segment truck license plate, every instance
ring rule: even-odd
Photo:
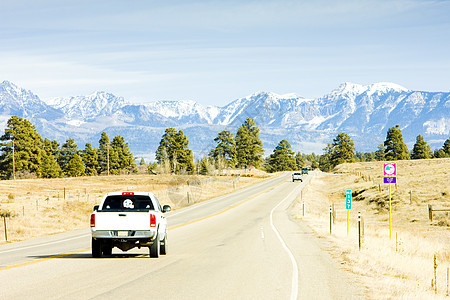
[[[120,237],[124,237],[128,236],[128,231],[118,231],[118,236]]]

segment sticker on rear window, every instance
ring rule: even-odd
[[[124,199],[123,206],[125,208],[134,209],[134,204],[132,200],[128,199],[126,199],[125,201]]]

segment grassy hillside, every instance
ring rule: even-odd
[[[339,165],[332,174],[316,173],[311,182],[293,207],[294,216],[308,223],[319,235],[327,240],[334,255],[344,267],[354,273],[356,281],[367,287],[368,296],[372,299],[389,299],[393,298],[412,299],[439,299],[447,294],[447,270],[450,266],[450,226],[449,212],[435,212],[431,222],[428,213],[428,204],[436,208],[450,208],[450,159],[433,159],[431,160],[397,161],[397,185],[392,184],[392,234],[390,239],[389,222],[389,206],[388,185],[383,183],[383,162],[354,163]],[[348,188],[353,191],[352,208],[350,212],[350,228],[347,236],[347,212],[345,204],[345,192]],[[360,252],[358,245],[357,216],[360,211],[363,221],[362,247]],[[334,206],[335,216],[330,235],[329,217],[330,205]],[[437,287],[434,283],[434,255],[437,263],[436,273]],[[307,209],[303,217],[303,201]]]

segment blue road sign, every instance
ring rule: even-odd
[[[350,190],[346,190],[346,209],[349,209],[347,210],[351,209],[352,193],[352,191]]]
[[[396,177],[384,177],[384,183],[387,184],[395,184],[396,182]]]

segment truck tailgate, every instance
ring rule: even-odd
[[[150,213],[146,212],[97,212],[95,218],[95,230],[150,230]]]

